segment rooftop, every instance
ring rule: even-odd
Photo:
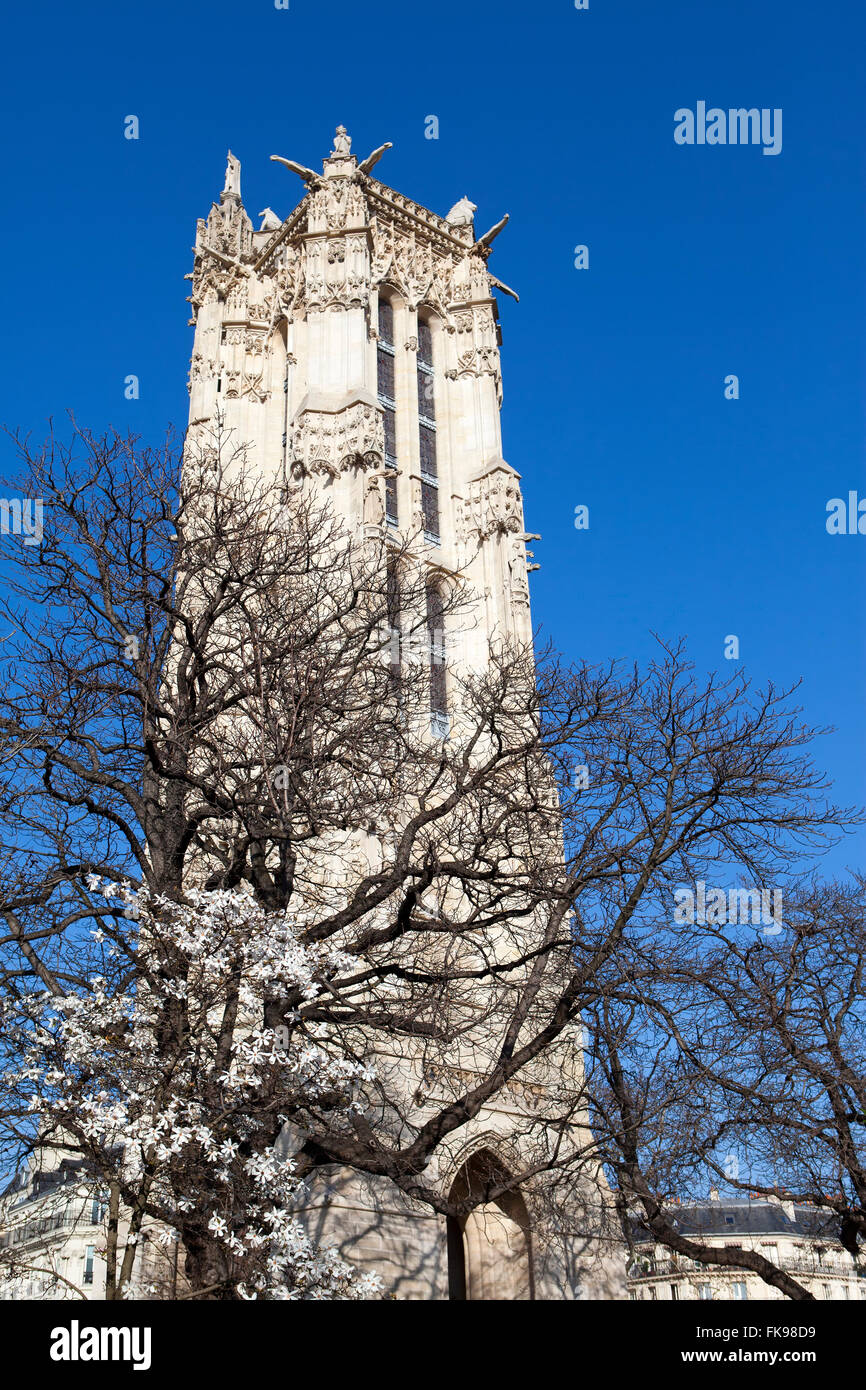
[[[826,1212],[810,1206],[767,1199],[724,1199],[685,1204],[670,1209],[668,1213],[677,1231],[684,1236],[780,1235],[789,1237],[838,1241],[838,1221]],[[636,1224],[636,1234],[639,1241],[653,1238],[639,1220]]]

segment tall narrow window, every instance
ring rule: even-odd
[[[422,514],[425,538],[430,542],[438,545],[440,540],[437,451],[432,343],[432,333],[429,323],[419,320],[417,358],[417,387],[419,426]]]
[[[392,678],[396,680],[400,678],[401,664],[400,643],[401,639],[400,626],[400,591],[399,576],[395,560],[390,556],[387,561],[386,580],[386,609],[389,634],[389,670]]]
[[[427,631],[428,636],[431,730],[436,737],[446,738],[451,730],[447,709],[447,698],[445,656],[444,605],[441,591],[435,580],[429,580],[426,587]]]
[[[393,307],[388,300],[380,298],[378,312],[377,385],[378,400],[383,409],[385,460],[385,508],[387,525],[398,525],[396,435],[395,362]]]
[[[83,1281],[84,1285],[89,1285],[93,1283],[94,1275],[94,1265],[95,1247],[92,1245],[86,1245]]]

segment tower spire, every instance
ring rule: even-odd
[[[221,203],[231,200],[241,202],[241,163],[229,150],[227,154],[227,163],[224,184],[220,199]]]

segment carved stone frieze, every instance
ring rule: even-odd
[[[461,309],[454,314],[450,330],[450,338],[453,365],[446,368],[445,375],[452,380],[465,376],[477,376],[490,375],[494,380],[498,400],[501,404],[501,372],[495,322],[490,304],[484,303]]]
[[[251,398],[255,403],[261,403],[267,400],[270,393],[264,386],[262,373],[255,374],[245,371],[240,394]]]
[[[471,483],[468,505],[469,525],[483,539],[495,534],[524,533],[522,498],[518,481],[512,471],[499,467]]]
[[[344,236],[311,236],[306,239],[304,303],[307,308],[322,309],[334,306],[346,308],[365,304],[369,295],[369,272],[366,240],[363,235],[350,235]]]
[[[384,466],[384,432],[381,411],[364,402],[356,402],[342,410],[334,412],[306,410],[295,423],[291,433],[289,465],[295,478],[308,473],[322,473],[336,476],[349,467],[376,468]]]
[[[451,284],[453,272],[453,258],[438,255],[413,229],[407,233],[402,232],[393,222],[380,221],[373,228],[373,250],[371,274],[375,283],[386,281],[397,288],[413,309],[423,302],[428,303],[437,309],[445,320],[450,322],[449,305],[452,299]]]
[[[364,227],[367,215],[366,202],[361,188],[349,178],[334,178],[325,182],[310,195],[308,211],[308,224],[310,232],[337,231]]]
[[[190,369],[190,381],[195,382],[213,376],[215,367],[215,363],[213,358],[206,357],[202,352],[197,350],[193,352]]]
[[[213,204],[207,219],[199,219],[197,226],[194,269],[192,273],[193,291],[190,301],[196,311],[204,303],[229,299],[238,286],[247,277],[242,267],[253,260],[253,226],[241,203],[239,194],[224,193],[220,204]]]

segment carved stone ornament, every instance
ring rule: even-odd
[[[472,527],[482,539],[495,534],[520,533],[524,532],[522,499],[517,477],[504,469],[498,468],[471,484],[469,506]]]
[[[364,499],[364,520],[365,524],[377,527],[382,525],[385,515],[385,507],[381,484],[382,474],[369,474],[366,480]]]
[[[289,465],[296,478],[308,472],[334,476],[351,467],[375,468],[384,466],[384,430],[381,412],[371,405],[358,401],[339,412],[305,411],[292,429]]]

